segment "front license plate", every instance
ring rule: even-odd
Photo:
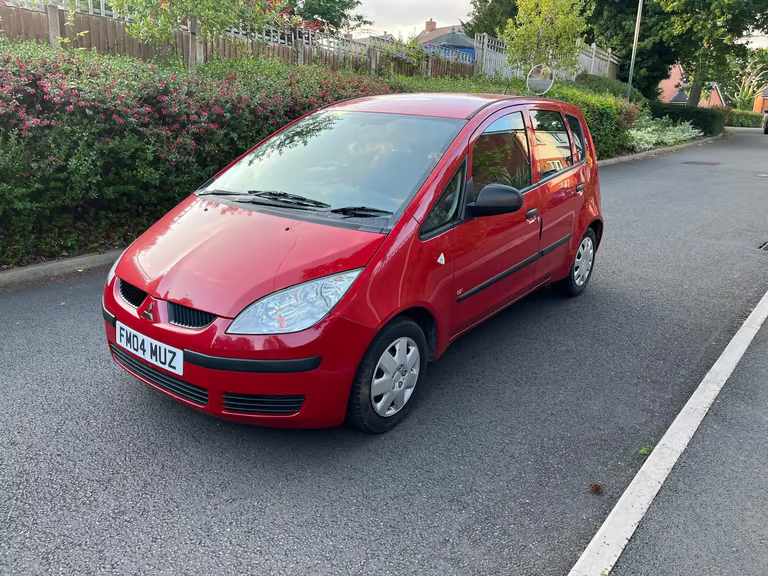
[[[117,322],[116,326],[117,344],[123,348],[142,358],[153,365],[163,368],[180,376],[183,375],[183,354],[182,350],[171,347],[145,336]]]

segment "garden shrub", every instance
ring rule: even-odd
[[[732,127],[741,127],[762,128],[764,115],[756,112],[733,109],[729,109],[725,111],[726,116],[725,125]]]
[[[658,119],[647,116],[641,116],[629,131],[630,149],[634,152],[640,152],[656,148],[672,146],[690,141],[702,135],[700,130],[692,126],[691,122],[675,123],[668,117]]]
[[[708,136],[713,136],[721,134],[724,130],[725,122],[725,113],[722,109],[714,108],[691,107],[691,106],[675,104],[665,104],[650,102],[649,107],[654,117],[659,118],[668,117],[675,122],[689,122]]]
[[[125,244],[230,161],[281,126],[321,106],[347,97],[392,91],[384,81],[361,76],[339,74],[320,67],[293,68],[268,61],[250,62],[214,62],[202,67],[193,78],[179,65],[157,66],[129,58],[101,56],[88,51],[66,52],[33,43],[3,44],[0,67],[0,267]]]
[[[586,73],[581,73],[576,77],[575,82],[586,87],[590,90],[597,94],[608,94],[621,99],[626,99],[627,89],[628,85],[620,80]],[[645,98],[640,91],[633,87],[632,90],[632,102],[641,103],[645,102]]]

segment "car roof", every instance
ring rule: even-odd
[[[461,93],[407,93],[399,94],[378,95],[352,98],[329,105],[326,109],[361,112],[387,113],[458,119],[470,119],[479,112],[494,105],[513,100],[520,104],[553,103],[559,105],[566,111],[571,113],[578,109],[570,104],[551,99],[541,98],[518,97],[513,95]]]
[[[424,93],[405,93],[362,97],[347,100],[331,105],[326,109],[362,112],[389,113],[460,119],[468,119],[480,110],[499,101],[510,99],[514,97],[495,94]]]

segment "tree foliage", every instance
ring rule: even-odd
[[[730,90],[726,90],[726,95],[734,106],[740,110],[751,111],[753,107],[755,97],[768,82],[768,67],[756,58],[754,58],[747,62],[745,68],[736,71],[735,88]]]
[[[291,0],[291,5],[297,14],[306,20],[320,20],[327,23],[334,28],[350,32],[365,27],[370,26],[374,23],[369,20],[362,14],[355,11],[361,6],[361,0]]]
[[[726,84],[732,69],[728,61],[735,56],[743,57],[746,53],[744,46],[736,41],[752,30],[759,32],[768,29],[768,3],[764,0],[645,0],[633,85],[637,86],[647,97],[654,97],[660,81],[668,77],[669,67],[676,62],[682,62],[691,92],[688,102],[696,106],[703,87],[711,80]],[[623,64],[619,77],[626,80],[631,56],[638,0],[591,0],[594,9],[590,18],[591,36],[600,46],[612,48]]]
[[[197,22],[199,26],[198,33],[204,40],[213,40],[229,29],[238,29],[247,34],[261,30],[264,26],[289,21],[297,25],[302,19],[290,16],[289,7],[286,0],[110,0],[111,5],[121,14],[130,16],[133,21],[128,29],[129,33],[142,40],[156,45],[172,39],[174,32],[191,22]]]
[[[645,0],[633,81],[633,85],[648,98],[653,99],[658,98],[658,84],[669,76],[669,69],[679,58],[679,54],[672,42],[673,33],[666,13],[657,0]],[[591,0],[592,11],[589,18],[590,30],[587,38],[603,48],[612,50],[620,60],[619,79],[627,82],[633,44],[638,0]]]
[[[673,42],[689,76],[691,86],[688,105],[697,106],[703,88],[708,81],[715,81],[729,70],[728,55],[735,53],[745,53],[746,47],[737,41],[751,30],[758,31],[768,30],[768,4],[763,0],[658,0],[668,15]]]
[[[584,0],[518,0],[518,12],[515,18],[508,21],[504,34],[504,40],[507,46],[509,63],[514,67],[529,69],[535,65],[544,64],[561,71],[575,71],[578,66],[578,43],[582,39],[587,26]]]
[[[469,15],[471,19],[464,24],[465,32],[472,38],[477,34],[486,34],[497,37],[501,36],[506,27],[508,21],[517,15],[517,0],[471,0],[472,10]]]

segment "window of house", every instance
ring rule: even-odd
[[[573,160],[577,163],[582,161],[585,157],[585,149],[586,149],[584,136],[581,123],[576,117],[569,115],[565,115],[572,134],[576,148],[576,158]]]
[[[542,178],[546,178],[573,165],[573,159],[570,140],[562,115],[558,111],[548,110],[531,110],[531,118],[533,125],[537,150],[539,167]]]
[[[522,113],[516,112],[507,115],[494,122],[483,132],[474,145],[472,155],[473,197],[469,201],[474,201],[481,190],[487,185],[492,183],[507,185],[519,189],[523,189],[531,185],[531,173],[529,145]]]
[[[463,165],[456,173],[441,194],[424,223],[421,229],[421,233],[425,235],[435,231],[457,220],[459,211],[459,202],[463,183],[465,180],[465,170]]]

